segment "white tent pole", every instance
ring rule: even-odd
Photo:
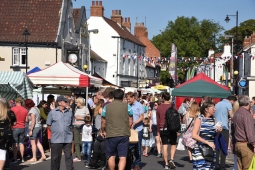
[[[88,88],[90,87],[86,87],[86,97],[85,101],[86,103],[86,107],[88,107]]]

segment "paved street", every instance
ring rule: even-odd
[[[142,157],[142,161],[141,168],[145,170],[154,170],[163,169],[163,165],[164,163],[162,158],[157,158],[153,155],[148,156],[150,157]],[[49,170],[50,168],[50,160],[46,160],[48,161],[41,162],[37,162],[33,164],[26,164],[26,163],[22,165],[11,165],[11,170]],[[175,160],[177,167],[178,170],[187,170],[192,169],[192,164],[188,162],[188,160],[187,151],[177,151]],[[227,167],[228,170],[233,170],[233,156],[232,154],[228,156],[227,161],[228,166]],[[77,170],[83,170],[88,168],[85,168],[83,161],[81,162],[74,163],[74,169]],[[62,161],[60,170],[65,170],[65,165],[63,157],[62,156]]]

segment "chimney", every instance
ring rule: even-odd
[[[112,13],[111,20],[117,23],[122,24],[122,21],[121,10],[112,10]]]
[[[231,48],[229,44],[225,44],[224,47],[224,51],[223,52],[224,56],[231,56]]]
[[[141,23],[136,23],[135,27],[134,28],[134,35],[138,38],[143,37],[147,37],[148,39],[148,31],[146,27],[145,27],[143,22]]]
[[[253,31],[253,34],[251,36],[251,43],[255,43],[255,31]]]
[[[243,47],[245,47],[251,43],[250,40],[251,42],[251,37],[249,37],[245,36],[245,38],[243,42]]]
[[[92,6],[90,8],[90,16],[100,17],[104,17],[104,7],[102,5],[102,1],[92,1]]]
[[[126,27],[130,32],[131,30],[131,26],[130,17],[126,18],[123,18],[122,26]]]

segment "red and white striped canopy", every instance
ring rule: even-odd
[[[60,61],[60,62],[54,64],[40,71],[33,73],[29,74],[28,76],[35,86],[36,85],[52,85],[63,86],[82,87],[88,87],[91,85],[97,86],[101,86],[103,80],[99,78],[89,75],[79,70],[67,63],[64,63]]]

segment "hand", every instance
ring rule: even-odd
[[[157,136],[161,137],[160,136],[160,132],[157,132]]]
[[[134,129],[134,126],[137,124],[135,122],[133,123],[131,128]]]
[[[214,150],[215,150],[215,146],[214,143],[210,142],[208,142],[207,145],[209,146]]]
[[[106,136],[106,132],[105,131],[101,131],[100,133],[100,137],[101,135],[104,139]]]
[[[220,127],[218,127],[216,131],[218,132],[222,132],[223,129],[221,125]]]
[[[149,132],[152,132],[152,129],[150,127]]]
[[[32,136],[32,130],[29,131],[29,136]]]

